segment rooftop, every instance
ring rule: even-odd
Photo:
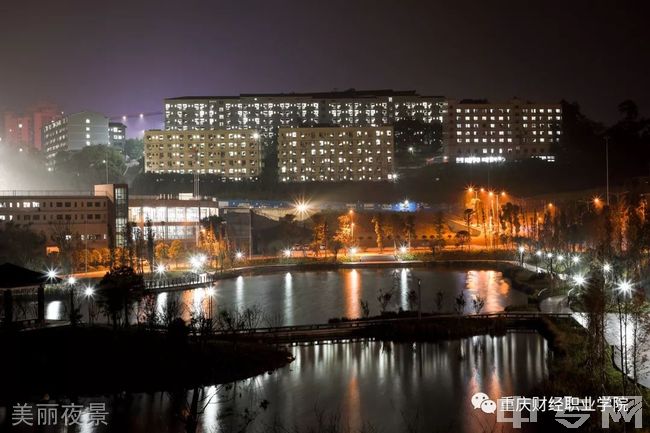
[[[187,96],[168,98],[164,99],[167,101],[182,100],[190,99],[195,100],[230,99],[253,98],[270,98],[289,97],[319,99],[336,99],[359,98],[364,98],[398,96],[406,96],[429,97],[442,98],[442,96],[424,96],[420,95],[414,90],[397,91],[390,89],[366,90],[357,90],[352,88],[342,91],[319,92],[303,93],[269,93],[247,94],[241,94],[237,96]]]
[[[0,288],[6,289],[11,288],[31,287],[41,285],[47,281],[47,275],[42,272],[38,272],[25,268],[9,263],[0,264]],[[57,283],[59,280],[57,277]]]

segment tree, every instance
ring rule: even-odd
[[[398,242],[400,242],[402,238],[402,234],[404,230],[404,222],[402,216],[398,213],[392,213],[391,215],[389,228],[391,236],[393,240],[394,248],[396,251]]]
[[[333,253],[334,256],[333,261],[337,262],[337,258],[339,250],[344,246],[342,242],[336,238],[334,238],[330,243],[330,248]]]
[[[377,212],[373,217],[371,221],[374,227],[374,231],[376,236],[376,240],[377,246],[381,252],[383,252],[384,244],[385,229],[384,224],[384,218],[383,214]]]
[[[173,240],[169,246],[168,253],[169,259],[173,261],[175,264],[176,269],[178,266],[178,261],[181,256],[183,252],[183,245],[181,241],[179,240]]]
[[[147,258],[149,265],[150,272],[153,272],[155,265],[155,244],[153,226],[152,221],[148,218],[145,222],[146,250],[147,248]]]
[[[411,246],[411,240],[416,238],[415,223],[415,215],[409,212],[406,216],[404,223],[404,231],[406,236],[408,240],[408,245],[410,249]]]
[[[27,227],[16,225],[11,221],[0,225],[0,263],[9,262],[31,268],[38,269],[44,267],[46,237],[41,233],[37,233]]]
[[[470,240],[469,232],[464,230],[461,230],[457,232],[455,236],[457,241],[457,245],[461,247],[468,244]]]
[[[215,268],[223,269],[225,263],[225,258],[229,256],[230,249],[226,239],[223,228],[224,218],[217,216],[210,216],[202,220],[202,227],[199,239],[199,248],[206,253]],[[235,259],[232,257],[231,262]]]
[[[438,290],[438,291],[436,294],[436,307],[438,312],[441,312],[442,310],[444,297],[444,293],[440,290]]]
[[[464,312],[466,304],[466,300],[463,292],[461,292],[455,299],[455,310],[457,314],[461,314]]]
[[[123,156],[119,150],[107,145],[106,144],[86,146],[77,151],[61,151],[56,153],[56,168],[57,172],[67,173],[74,176],[79,183],[88,184],[99,184],[106,183],[107,179],[107,165],[108,167],[108,181],[114,183],[122,181],[126,167]]]
[[[313,225],[313,234],[312,249],[316,255],[319,255],[320,250],[322,246],[326,251],[328,248],[329,228],[327,220],[323,214],[317,213],[319,214],[315,214],[311,217]]]
[[[135,240],[133,258],[137,266],[137,270],[140,274],[144,274],[144,264],[146,247],[146,243],[144,235],[142,228],[137,227],[135,231]]]
[[[468,233],[472,232],[471,231],[470,223],[471,221],[471,216],[473,215],[474,211],[474,209],[468,208],[464,210],[464,216]]]
[[[162,241],[159,241],[155,243],[154,251],[155,257],[156,262],[160,263],[165,261],[170,258],[169,257],[169,251],[170,245]]]
[[[123,152],[128,159],[137,160],[143,157],[144,149],[144,144],[142,138],[130,138],[125,141]]]
[[[443,211],[437,211],[434,215],[433,223],[435,238],[440,240],[444,240],[445,227],[444,216]]]
[[[128,325],[130,304],[134,298],[135,294],[141,292],[144,288],[144,280],[142,275],[135,272],[133,268],[124,266],[112,270],[106,274],[98,284],[98,302],[100,306],[111,320],[113,324],[114,329],[117,329],[122,314],[124,325]]]
[[[419,304],[419,300],[417,292],[415,290],[411,289],[408,293],[407,295],[407,299],[409,311],[415,311]]]
[[[77,238],[77,234],[73,232],[70,220],[61,219],[63,220],[49,221],[50,231],[50,237],[57,247],[59,251],[58,254],[60,264],[62,268],[68,271],[71,271],[74,263],[73,256],[75,249],[75,245]]]
[[[380,305],[380,310],[381,314],[383,314],[387,312],[388,307],[391,302],[393,295],[393,291],[392,289],[388,290],[379,289],[377,299]]]
[[[362,317],[364,318],[368,318],[370,314],[370,309],[368,301],[364,301],[363,299],[360,299],[360,305],[362,312]]]
[[[481,312],[485,305],[485,298],[481,297],[480,295],[476,295],[472,300],[472,304],[475,314],[479,314]]]
[[[338,217],[338,228],[333,238],[338,241],[342,245],[346,247],[350,247],[353,243],[352,234],[352,221],[349,215],[347,213]]]

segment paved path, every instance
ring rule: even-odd
[[[213,334],[214,338],[231,338],[236,337],[280,343],[307,342],[318,342],[343,339],[372,337],[372,331],[380,330],[384,326],[394,324],[434,323],[441,320],[466,321],[474,321],[478,320],[491,321],[504,320],[505,326],[509,329],[534,329],[539,320],[544,317],[571,318],[570,314],[547,313],[537,312],[500,312],[487,314],[467,315],[448,314],[429,316],[425,316],[420,319],[416,317],[344,321],[340,322],[310,325],[302,325],[258,328],[238,331],[226,331]]]
[[[568,300],[566,295],[560,295],[547,298],[541,301],[539,307],[540,311],[544,313],[555,313],[572,314],[573,310],[570,309],[568,305]]]
[[[633,317],[622,314],[622,322],[617,313],[607,313],[605,319],[605,341],[614,348],[614,362],[617,368],[621,369],[620,349],[623,341],[627,347],[627,366],[629,377],[633,377],[635,361],[633,351],[635,322]],[[636,360],[638,383],[646,388],[650,388],[650,330],[639,323],[637,333],[638,346]],[[562,295],[546,298],[540,304],[540,311],[546,313],[571,314],[574,319],[585,328],[588,326],[587,317],[585,313],[574,312],[569,306],[567,296]],[[621,328],[622,324],[623,334],[621,337]]]

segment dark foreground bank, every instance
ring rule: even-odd
[[[135,328],[115,330],[98,327],[61,327],[24,332],[0,333],[2,387],[0,387],[0,402],[21,397],[30,398],[103,394],[126,391],[133,392],[185,389],[201,385],[227,383],[253,376],[282,367],[293,360],[290,353],[283,349],[253,342],[239,343],[216,341],[200,341],[192,339],[184,332],[157,332]]]

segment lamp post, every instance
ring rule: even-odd
[[[304,200],[301,200],[294,203],[294,208],[295,212],[302,220],[303,236],[306,229],[306,218],[308,215],[310,210],[310,206],[308,202]],[[303,252],[303,257],[306,257],[305,243],[303,239],[301,247]]]
[[[520,266],[523,267],[525,247],[522,245],[518,247],[519,256]]]
[[[92,311],[92,307],[94,292],[94,288],[88,286],[84,291],[85,296],[87,300],[87,306],[88,322],[91,326],[92,324],[93,318]]]
[[[354,225],[355,227],[354,218],[354,210],[352,209],[351,208],[348,212],[350,220],[351,241],[351,244],[354,245]]]
[[[74,276],[69,276],[67,282],[70,287],[69,296],[70,296],[69,300],[70,308],[69,317],[71,325],[74,326],[76,323],[75,311],[74,298],[74,293],[75,285],[77,281]]]
[[[610,202],[609,185],[609,154],[608,150],[609,144],[609,137],[605,135],[605,149],[606,171],[606,202],[609,207]]]
[[[417,278],[418,290],[418,320],[421,320],[421,279],[419,278]]]
[[[624,299],[628,296],[631,296],[632,288],[632,284],[627,280],[620,280],[616,287],[616,294],[618,310],[619,320],[620,354],[622,381],[623,395],[626,395],[627,367],[627,303]],[[621,295],[623,298],[625,310],[624,312],[621,300]],[[623,318],[623,313],[625,313],[625,318]]]

